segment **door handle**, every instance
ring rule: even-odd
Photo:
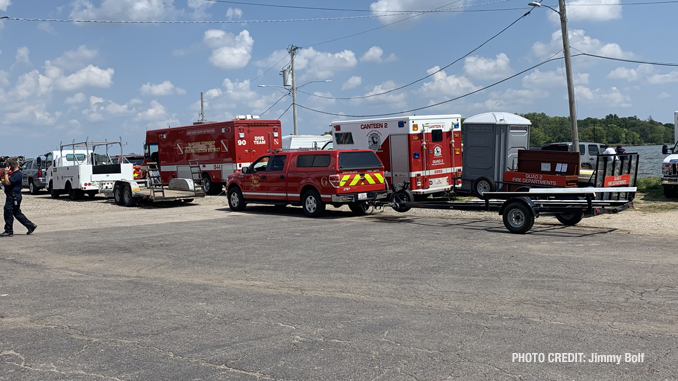
[[[280,179],[284,179],[284,175],[280,175]]]
[[[261,176],[262,179],[266,179],[266,176],[264,175]]]

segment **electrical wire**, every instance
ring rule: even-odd
[[[238,91],[247,86],[253,82],[261,77],[276,66],[282,61],[289,56],[286,54],[279,60],[274,64],[258,76],[251,80],[247,80],[243,82],[243,84],[239,87],[221,95],[210,99],[211,100],[219,99]]]
[[[286,110],[277,118],[278,120],[282,118],[282,115],[283,117],[285,113],[291,108],[293,104],[290,104]]]
[[[313,109],[299,104],[296,105],[299,107],[313,112],[328,115],[357,118],[376,117],[381,117],[414,112],[438,106],[464,98],[500,84],[550,62],[564,59],[561,57],[548,59],[508,77],[484,87],[451,99],[433,104],[408,110],[390,113],[365,115],[353,115],[342,113],[331,113]],[[574,57],[581,55],[577,53]]]
[[[387,10],[381,11],[376,11],[369,9],[355,9],[337,8],[315,7],[284,5],[275,4],[255,3],[238,1],[222,0],[204,0],[217,3],[224,3],[264,7],[282,8],[295,9],[314,10],[331,11],[352,12],[389,13],[390,16],[393,13],[409,12],[414,13],[425,13],[431,11],[423,10],[405,10],[391,11]],[[444,5],[444,6],[436,8],[437,11],[442,12],[450,11],[459,8],[443,8],[448,5]],[[478,4],[474,5],[469,5],[469,7],[474,6],[478,6]],[[502,1],[496,1],[493,3],[504,2]],[[491,4],[491,3],[480,4],[480,5]]]
[[[312,94],[298,90],[296,90],[308,95],[326,99],[343,100],[349,100],[370,98],[372,97],[379,96],[391,93],[413,85],[433,76],[438,73],[439,73],[465,58],[473,53],[503,33],[511,27],[531,13],[531,10],[524,14],[507,26],[475,48],[464,55],[445,66],[436,71],[431,73],[426,76],[399,87],[394,88],[389,90],[374,94],[354,97],[330,97],[314,94]]]
[[[602,59],[617,61],[633,63],[653,65],[659,66],[678,67],[678,63],[664,63],[644,61],[618,58],[591,54],[583,52],[575,48],[571,48],[581,53],[577,55],[587,56]]]
[[[267,109],[263,112],[258,115],[263,115],[265,114],[272,108],[277,104],[284,98],[289,95],[289,92],[288,92],[281,97]]]

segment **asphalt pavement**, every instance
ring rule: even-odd
[[[383,215],[355,217],[346,212],[331,211],[324,219],[305,218],[298,207],[280,213],[270,206],[250,207],[243,213],[233,213],[222,207],[203,205],[172,208],[121,208],[119,213],[54,216],[42,221],[35,235],[0,239],[0,380],[522,380],[678,380],[678,295],[676,287],[678,266],[674,240],[626,234],[604,229],[538,224],[528,235],[509,234],[500,221]]]

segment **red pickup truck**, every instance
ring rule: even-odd
[[[269,203],[277,205],[301,205],[305,214],[311,217],[319,217],[325,212],[326,203],[338,207],[346,203],[355,214],[365,214],[369,201],[387,196],[387,187],[384,180],[383,164],[372,150],[332,150],[330,151],[309,151],[277,152],[261,156],[248,167],[244,167],[242,171],[230,174],[227,179],[227,195],[230,209],[234,211],[243,211],[247,202],[260,203]]]

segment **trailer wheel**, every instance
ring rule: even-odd
[[[202,177],[203,181],[203,190],[204,190],[206,194],[213,195],[219,194],[222,188],[221,184],[214,183],[208,173],[203,173]]]
[[[325,210],[325,204],[318,193],[315,189],[311,189],[304,194],[302,198],[302,203],[303,211],[307,216],[312,217],[321,217]]]
[[[393,203],[392,208],[396,211],[402,213],[409,211],[411,207],[403,205],[403,203],[413,202],[414,198],[413,194],[407,189],[403,189],[396,192],[391,195],[390,200]]]
[[[511,202],[505,209],[503,212],[503,221],[505,226],[511,233],[524,234],[532,228],[534,221],[534,214],[531,208],[521,202]]]
[[[114,200],[116,204],[117,205],[122,206],[124,205],[123,198],[123,190],[121,185],[120,184],[116,184],[114,188],[114,193],[113,191],[114,196]]]
[[[246,205],[244,198],[241,191],[239,187],[236,186],[228,190],[228,200],[229,206],[232,211],[241,211],[245,209]]]
[[[480,177],[474,181],[472,190],[475,196],[480,197],[478,198],[483,198],[483,194],[486,192],[493,192],[496,190],[496,186],[493,180],[487,177]]]
[[[373,210],[371,206],[366,202],[360,202],[356,203],[350,203],[348,204],[349,208],[353,213],[353,214],[361,216],[364,215],[370,214]]]
[[[581,211],[574,211],[576,212],[568,213],[560,213],[556,214],[556,218],[563,224],[568,226],[572,226],[575,225],[581,221],[583,217],[583,212]]]
[[[125,184],[124,186],[123,193],[123,202],[126,207],[132,207],[136,205],[136,199],[133,195],[131,190],[131,186],[129,184]]]

